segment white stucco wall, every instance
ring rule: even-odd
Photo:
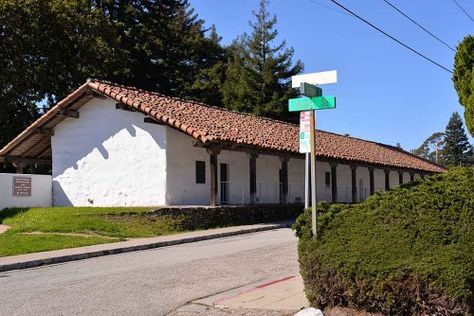
[[[357,197],[357,202],[360,202],[366,199],[370,194],[370,173],[368,168],[366,167],[359,167],[356,169],[357,187],[358,192]]]
[[[167,186],[166,203],[172,205],[208,205],[210,193],[209,171],[210,165],[210,158],[205,149],[193,146],[194,138],[168,127],[167,132]],[[222,150],[218,156],[218,191],[217,198],[221,204],[221,185],[220,164],[224,163],[228,164],[228,176],[229,204],[246,204],[250,202],[250,183],[249,158],[245,152]],[[256,161],[256,172],[257,190],[256,195],[257,203],[279,203],[280,199],[279,171],[281,167],[280,157],[260,154]],[[304,160],[291,158],[288,164],[289,192],[287,201],[293,201],[297,197],[304,199]],[[196,184],[195,177],[195,164],[197,160],[206,162],[206,184]]]
[[[304,203],[305,198],[304,176],[305,170],[305,159],[291,158],[288,163],[288,197],[287,201],[292,204],[297,199]]]
[[[80,109],[80,119],[68,118],[55,127],[55,135],[51,138],[53,157],[53,205],[58,206],[70,205],[79,206],[148,206],[165,204],[166,174],[166,127],[154,124],[144,123],[144,114],[114,109],[116,101],[95,98]]]
[[[209,175],[210,161],[209,155],[204,148],[198,148],[193,146],[193,138],[171,128],[166,128],[167,142],[167,148],[166,152],[167,162],[167,181],[166,204],[171,205],[209,205],[210,191],[210,179]],[[206,168],[206,179],[204,184],[196,184],[195,177],[195,161],[204,161]]]
[[[404,183],[409,183],[411,181],[410,178],[410,173],[408,172],[403,172],[403,183],[406,184]]]
[[[208,205],[210,194],[210,158],[205,149],[192,146],[195,140],[190,136],[169,127],[143,122],[144,114],[115,110],[115,101],[99,99],[94,99],[80,109],[80,119],[68,118],[55,128],[55,134],[52,138],[53,160],[53,204],[57,206],[67,205],[84,206],[145,206],[170,205]],[[223,150],[218,156],[218,201],[233,204],[245,204],[250,202],[249,159],[246,153]],[[258,203],[278,203],[280,199],[279,171],[281,167],[281,160],[276,156],[259,154],[256,162],[257,188],[256,197]],[[297,199],[304,201],[304,159],[290,158],[288,165],[288,202],[293,202]],[[352,192],[351,169],[349,165],[339,163],[337,167],[338,202],[352,202]],[[332,172],[329,162],[317,161],[316,166],[318,200],[332,201],[331,185],[325,186],[325,172]],[[358,167],[356,173],[358,192],[357,201],[363,200],[370,192],[370,179],[367,167]],[[206,182],[198,185],[195,180],[195,161],[204,161],[206,166]],[[385,190],[385,175],[382,169],[374,168],[375,191]],[[220,166],[223,162],[229,165],[229,181],[225,184],[221,184]],[[398,186],[398,171],[390,171],[390,187]],[[226,185],[228,192],[228,201],[221,201],[221,189]],[[410,182],[409,172],[404,172],[404,183]]]
[[[351,169],[349,165],[342,164],[338,164],[336,173],[337,177],[337,191],[338,189],[337,200],[339,202],[346,203],[350,203],[352,200],[352,173]]]
[[[320,201],[324,201],[331,202],[332,198],[332,196],[331,185],[327,186],[326,187],[325,180],[325,173],[327,172],[331,173],[331,168],[329,163],[316,160],[316,178],[317,196],[317,200]]]
[[[50,207],[52,199],[52,181],[51,176],[47,175],[19,174],[0,174],[0,211],[5,208],[18,207]],[[14,177],[24,177],[31,178],[31,196],[23,196],[21,197],[13,195],[13,181]]]
[[[385,191],[385,174],[383,169],[374,168],[374,192],[381,191]]]
[[[257,203],[278,203],[280,200],[280,192],[279,171],[281,167],[281,162],[279,157],[275,156],[263,155],[259,155],[256,161],[256,174],[257,190],[256,195],[257,199]]]
[[[390,188],[394,188],[399,186],[399,175],[397,171],[390,171],[389,176],[389,182]]]

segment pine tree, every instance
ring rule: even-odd
[[[455,54],[453,81],[454,85],[459,97],[459,102],[464,108],[464,116],[469,133],[474,136],[474,61],[474,36],[470,35],[464,38],[462,42],[458,45],[456,55]]]
[[[260,0],[259,12],[252,12],[256,21],[251,23],[252,35],[245,34],[234,42],[230,49],[229,64],[226,73],[226,79],[222,89],[224,105],[232,109],[285,120],[294,120],[294,117],[290,117],[287,107],[288,99],[296,95],[290,84],[291,77],[303,71],[303,64],[299,60],[293,65],[292,59],[294,54],[293,48],[287,48],[284,40],[280,44],[274,45],[278,33],[276,29],[277,18],[268,14],[268,0]]]
[[[207,38],[204,23],[190,6],[188,0],[90,0],[86,1],[68,0],[59,1],[55,0],[1,0],[0,8],[0,147],[4,146],[39,114],[35,105],[41,103],[46,109],[85,82],[87,78],[98,78],[176,96],[191,98],[217,105],[222,104],[219,88],[223,80],[223,66],[227,60],[224,49],[220,46],[216,31]]]
[[[445,135],[445,143],[443,151],[445,161],[449,165],[457,166],[469,164],[472,156],[472,148],[468,141],[467,135],[464,129],[463,122],[460,116],[457,112],[454,112],[451,117],[446,128]]]
[[[227,56],[226,51],[220,44],[222,38],[218,34],[215,25],[212,25],[209,36],[205,38],[204,46],[202,46],[204,51],[209,57],[204,59],[200,66],[201,68],[198,72],[192,85],[190,88],[190,98],[196,99],[207,104],[215,106],[223,106],[222,96],[220,89],[224,81],[225,75],[225,69]]]

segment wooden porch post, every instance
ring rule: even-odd
[[[218,179],[217,175],[218,161],[218,155],[220,152],[220,148],[216,147],[209,147],[208,146],[207,151],[210,156],[210,206],[217,206]]]
[[[332,199],[332,203],[337,203],[338,198],[337,181],[337,163],[330,163],[331,171],[331,187]]]
[[[250,204],[255,204],[256,200],[256,191],[257,187],[256,178],[256,159],[258,158],[258,154],[256,153],[247,153],[247,154],[249,158],[249,175],[250,181],[249,185],[250,189]]]
[[[285,204],[288,202],[288,165],[289,157],[285,156],[280,156],[281,166],[281,191],[280,189],[281,194],[280,199],[280,203]]]
[[[414,180],[414,173],[412,172],[410,172],[410,181],[413,182]]]
[[[386,170],[388,169],[384,170],[385,176],[385,189],[386,191],[390,190],[390,170]]]
[[[351,175],[352,193],[352,203],[356,203],[357,201],[357,184],[356,175],[357,165],[351,165]]]
[[[399,178],[399,185],[402,185],[403,183],[403,172],[401,171],[398,172]]]
[[[14,162],[13,165],[16,169],[16,173],[18,174],[22,174],[24,171],[25,164],[23,163],[18,162]]]
[[[373,195],[375,191],[374,176],[374,168],[372,167],[370,167],[368,168],[369,172],[370,188],[370,195]]]

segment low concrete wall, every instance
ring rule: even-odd
[[[150,218],[159,217],[170,217],[178,220],[179,229],[189,229],[189,230],[231,226],[261,223],[269,223],[287,220],[295,219],[302,213],[304,208],[303,204],[291,204],[289,205],[266,205],[244,206],[197,207],[190,207],[180,208],[176,207],[164,208],[155,211],[142,213],[123,213],[106,215],[112,217],[146,217]]]
[[[0,174],[0,210],[12,207],[50,207],[52,202],[52,177],[48,175],[18,174]]]

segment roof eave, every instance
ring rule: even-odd
[[[30,136],[36,130],[42,127],[42,125],[47,123],[52,117],[56,115],[58,111],[64,108],[83,94],[87,92],[91,89],[89,80],[74,91],[58,103],[52,108],[34,122],[16,137],[0,150],[0,162],[5,161],[5,157],[7,157],[12,150],[21,142]]]

